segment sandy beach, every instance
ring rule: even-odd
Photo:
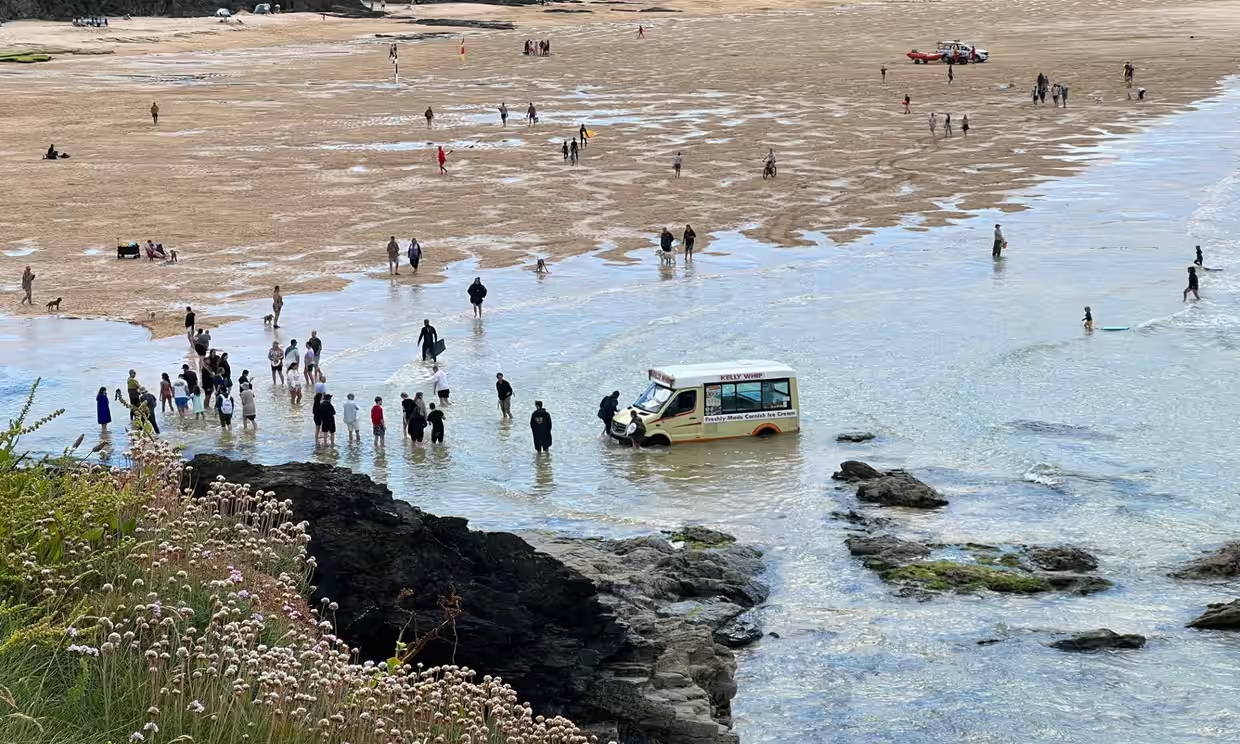
[[[60,57],[51,63],[1,68],[0,176],[8,186],[0,226],[1,265],[14,312],[44,313],[44,302],[63,296],[62,314],[142,322],[160,336],[177,333],[187,303],[209,319],[213,305],[267,295],[276,283],[288,294],[340,289],[351,275],[383,276],[387,237],[420,240],[427,255],[419,276],[402,271],[400,282],[433,281],[446,263],[473,257],[482,267],[522,265],[592,251],[609,260],[634,260],[666,224],[677,233],[691,222],[708,251],[711,232],[736,228],[761,241],[790,246],[820,239],[859,245],[873,228],[902,224],[915,233],[997,204],[1007,211],[1025,210],[1008,192],[1081,167],[1080,148],[1188,106],[1214,90],[1240,57],[1232,44],[1240,3],[1120,0],[1091,4],[1035,0],[844,5],[786,3],[762,8],[674,1],[661,5],[683,13],[626,13],[642,4],[581,3],[590,13],[549,13],[543,8],[437,5],[398,10],[392,19],[352,20],[314,16],[244,17],[245,26],[224,26],[211,19],[140,19],[91,30],[38,22],[7,23],[0,31],[0,47],[65,46],[114,54]],[[987,64],[958,67],[950,85],[945,65],[911,65],[904,52],[953,37],[972,41],[992,53]],[[116,260],[115,243],[151,239],[180,252],[178,264]],[[1030,104],[1029,91],[1038,72],[1072,87],[1068,109]],[[409,24],[412,17],[512,20],[517,31],[478,31]],[[559,146],[583,123],[596,133],[576,168],[563,162]],[[401,77],[395,82],[384,35],[432,32],[447,36],[400,43]],[[19,275],[26,264],[37,273],[34,308],[17,308]],[[953,114],[957,135],[930,137],[928,113]],[[1148,101],[1130,101],[1121,74],[1130,59]],[[526,38],[552,40],[551,57],[522,56]],[[779,178],[761,179],[762,157],[770,147],[779,154]],[[447,176],[438,176],[433,154],[440,144],[450,151]],[[54,163],[38,159],[50,142],[72,158]],[[672,157],[683,152],[684,177],[672,179]],[[521,120],[529,102],[539,109],[536,127]],[[496,109],[504,101],[512,113],[503,129]],[[973,130],[964,138],[958,124],[967,113]],[[437,112],[432,130],[422,116],[428,105]],[[153,101],[161,108],[157,127],[147,113]],[[912,114],[903,114],[900,98],[912,97]]]

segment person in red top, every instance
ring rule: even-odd
[[[446,159],[447,153],[442,146],[438,146],[437,158],[440,174],[447,174],[446,163]]]
[[[637,34],[638,38],[645,38],[644,27],[640,25],[639,26]]]
[[[384,412],[382,406],[382,398],[376,396],[374,405],[371,410],[371,417],[375,446],[378,447],[384,447],[385,427]]]

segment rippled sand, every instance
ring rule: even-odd
[[[807,229],[852,242],[873,228],[901,224],[916,232],[984,207],[1025,208],[1005,201],[1006,190],[1078,168],[1077,148],[1197,100],[1235,67],[1236,3],[953,1],[741,10],[739,4],[665,3],[682,14],[626,14],[616,5],[585,3],[591,14],[553,15],[534,9],[432,6],[427,14],[515,19],[520,30],[468,35],[466,61],[458,59],[459,37],[401,44],[402,81],[394,83],[383,34],[425,31],[400,20],[354,21],[313,17],[249,18],[244,30],[226,30],[211,19],[143,21],[101,32],[19,25],[5,27],[3,43],[80,38],[123,54],[0,70],[0,176],[7,185],[0,223],[1,268],[14,290],[23,265],[35,266],[37,300],[64,296],[63,312],[144,322],[161,334],[179,331],[181,308],[267,295],[274,283],[291,293],[336,289],[352,274],[382,275],[387,237],[419,238],[428,252],[422,280],[452,260],[474,255],[484,267],[520,264],[595,250],[612,259],[653,241],[660,227],[693,224],[699,234],[731,227],[772,243],[797,244]],[[962,67],[950,86],[943,66],[912,66],[902,54],[954,37],[974,40],[993,54],[986,65]],[[149,238],[181,251],[179,266],[114,260],[114,242]],[[1071,85],[1071,108],[1033,107],[1027,94],[1038,71]],[[971,135],[931,139],[926,120],[929,111],[970,116]],[[558,148],[583,122],[597,133],[577,168],[564,164]],[[1150,101],[1128,101],[1120,68],[1131,58]],[[551,37],[554,57],[522,57],[522,39]],[[769,146],[779,153],[780,176],[771,182],[760,179],[761,159]],[[38,160],[50,141],[73,158],[55,164]],[[434,147],[451,148],[448,176],[436,175]],[[540,122],[531,128],[520,120],[529,101],[538,107]],[[684,178],[672,179],[672,156],[684,153]],[[494,109],[506,101],[513,116],[504,130]],[[156,128],[146,112],[154,99],[163,112]],[[421,114],[428,105],[438,114],[430,131]],[[903,94],[912,95],[912,115],[900,112]],[[638,22],[651,28],[645,41],[634,38]]]

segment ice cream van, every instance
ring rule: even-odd
[[[613,419],[609,431],[614,438],[630,442],[637,428],[632,425],[632,414],[636,413],[645,426],[643,445],[654,446],[792,432],[799,430],[797,379],[794,369],[775,361],[759,360],[743,360],[726,362],[664,366],[648,370],[649,385],[631,406],[620,410]]]

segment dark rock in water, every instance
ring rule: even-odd
[[[1042,573],[1034,575],[1041,577],[1055,590],[1067,593],[1086,595],[1108,590],[1114,586],[1113,582],[1097,576],[1082,574],[1056,573]]]
[[[1216,550],[1191,561],[1182,568],[1170,573],[1173,578],[1188,579],[1199,579],[1230,578],[1240,575],[1240,542],[1232,542],[1225,544]]]
[[[429,665],[455,663],[504,678],[541,714],[564,714],[584,725],[602,725],[624,740],[684,744],[734,744],[730,703],[736,691],[734,654],[713,636],[767,597],[767,588],[756,579],[763,567],[760,551],[733,543],[717,549],[675,549],[661,535],[612,541],[536,536],[540,550],[513,534],[470,531],[464,519],[434,516],[392,497],[390,491],[365,476],[322,464],[257,465],[210,455],[197,456],[190,474],[200,492],[218,475],[292,501],[295,518],[310,522],[310,552],[317,560],[315,600],[326,596],[338,603],[338,631],[370,661],[388,659],[412,612],[417,628],[434,628],[443,619],[439,598],[459,594],[462,612],[453,632],[429,643],[415,661]],[[751,632],[739,625],[724,634],[729,638]]]
[[[879,504],[885,506],[895,506],[926,509],[946,506],[949,502],[927,484],[902,471],[892,471],[886,475],[862,482],[857,491],[857,498],[863,502]]]
[[[739,648],[747,646],[762,639],[763,632],[759,624],[749,616],[740,616],[731,620],[714,632],[713,637],[716,642],[731,648]]]
[[[876,479],[882,477],[883,473],[864,462],[852,460],[848,460],[841,463],[839,471],[835,472],[831,477],[836,480],[852,481]]]
[[[870,441],[876,438],[875,433],[860,431],[850,431],[838,434],[836,438],[836,442],[849,442],[858,443]]]
[[[654,6],[656,7],[643,8],[638,11],[640,13],[680,13],[684,11]]]
[[[1201,615],[1189,623],[1187,627],[1201,629],[1240,630],[1240,599],[1225,603],[1214,603],[1207,606],[1207,610]]]
[[[780,639],[781,637],[779,633],[772,631],[767,634],[768,636],[776,639]]]
[[[411,20],[406,22],[426,26],[441,26],[473,28],[495,30],[514,30],[516,25],[508,21],[477,20],[467,19],[453,19],[424,18]]]
[[[1068,571],[1077,572],[1095,570],[1098,566],[1097,558],[1080,547],[1066,546],[1031,546],[1026,549],[1026,554],[1031,562],[1039,568],[1048,571]]]
[[[853,556],[863,557],[865,565],[869,568],[877,570],[902,565],[929,555],[931,551],[927,546],[914,542],[902,540],[890,535],[879,535],[875,536],[849,536],[845,541],[847,548]]]
[[[995,638],[990,638],[988,639],[982,639],[975,642],[977,646],[987,646],[996,644],[1002,642],[1003,639]]]
[[[1144,647],[1147,638],[1138,634],[1118,634],[1108,629],[1100,629],[1076,634],[1069,638],[1053,642],[1048,645],[1061,651],[1079,652],[1095,651],[1109,649],[1138,649]]]

